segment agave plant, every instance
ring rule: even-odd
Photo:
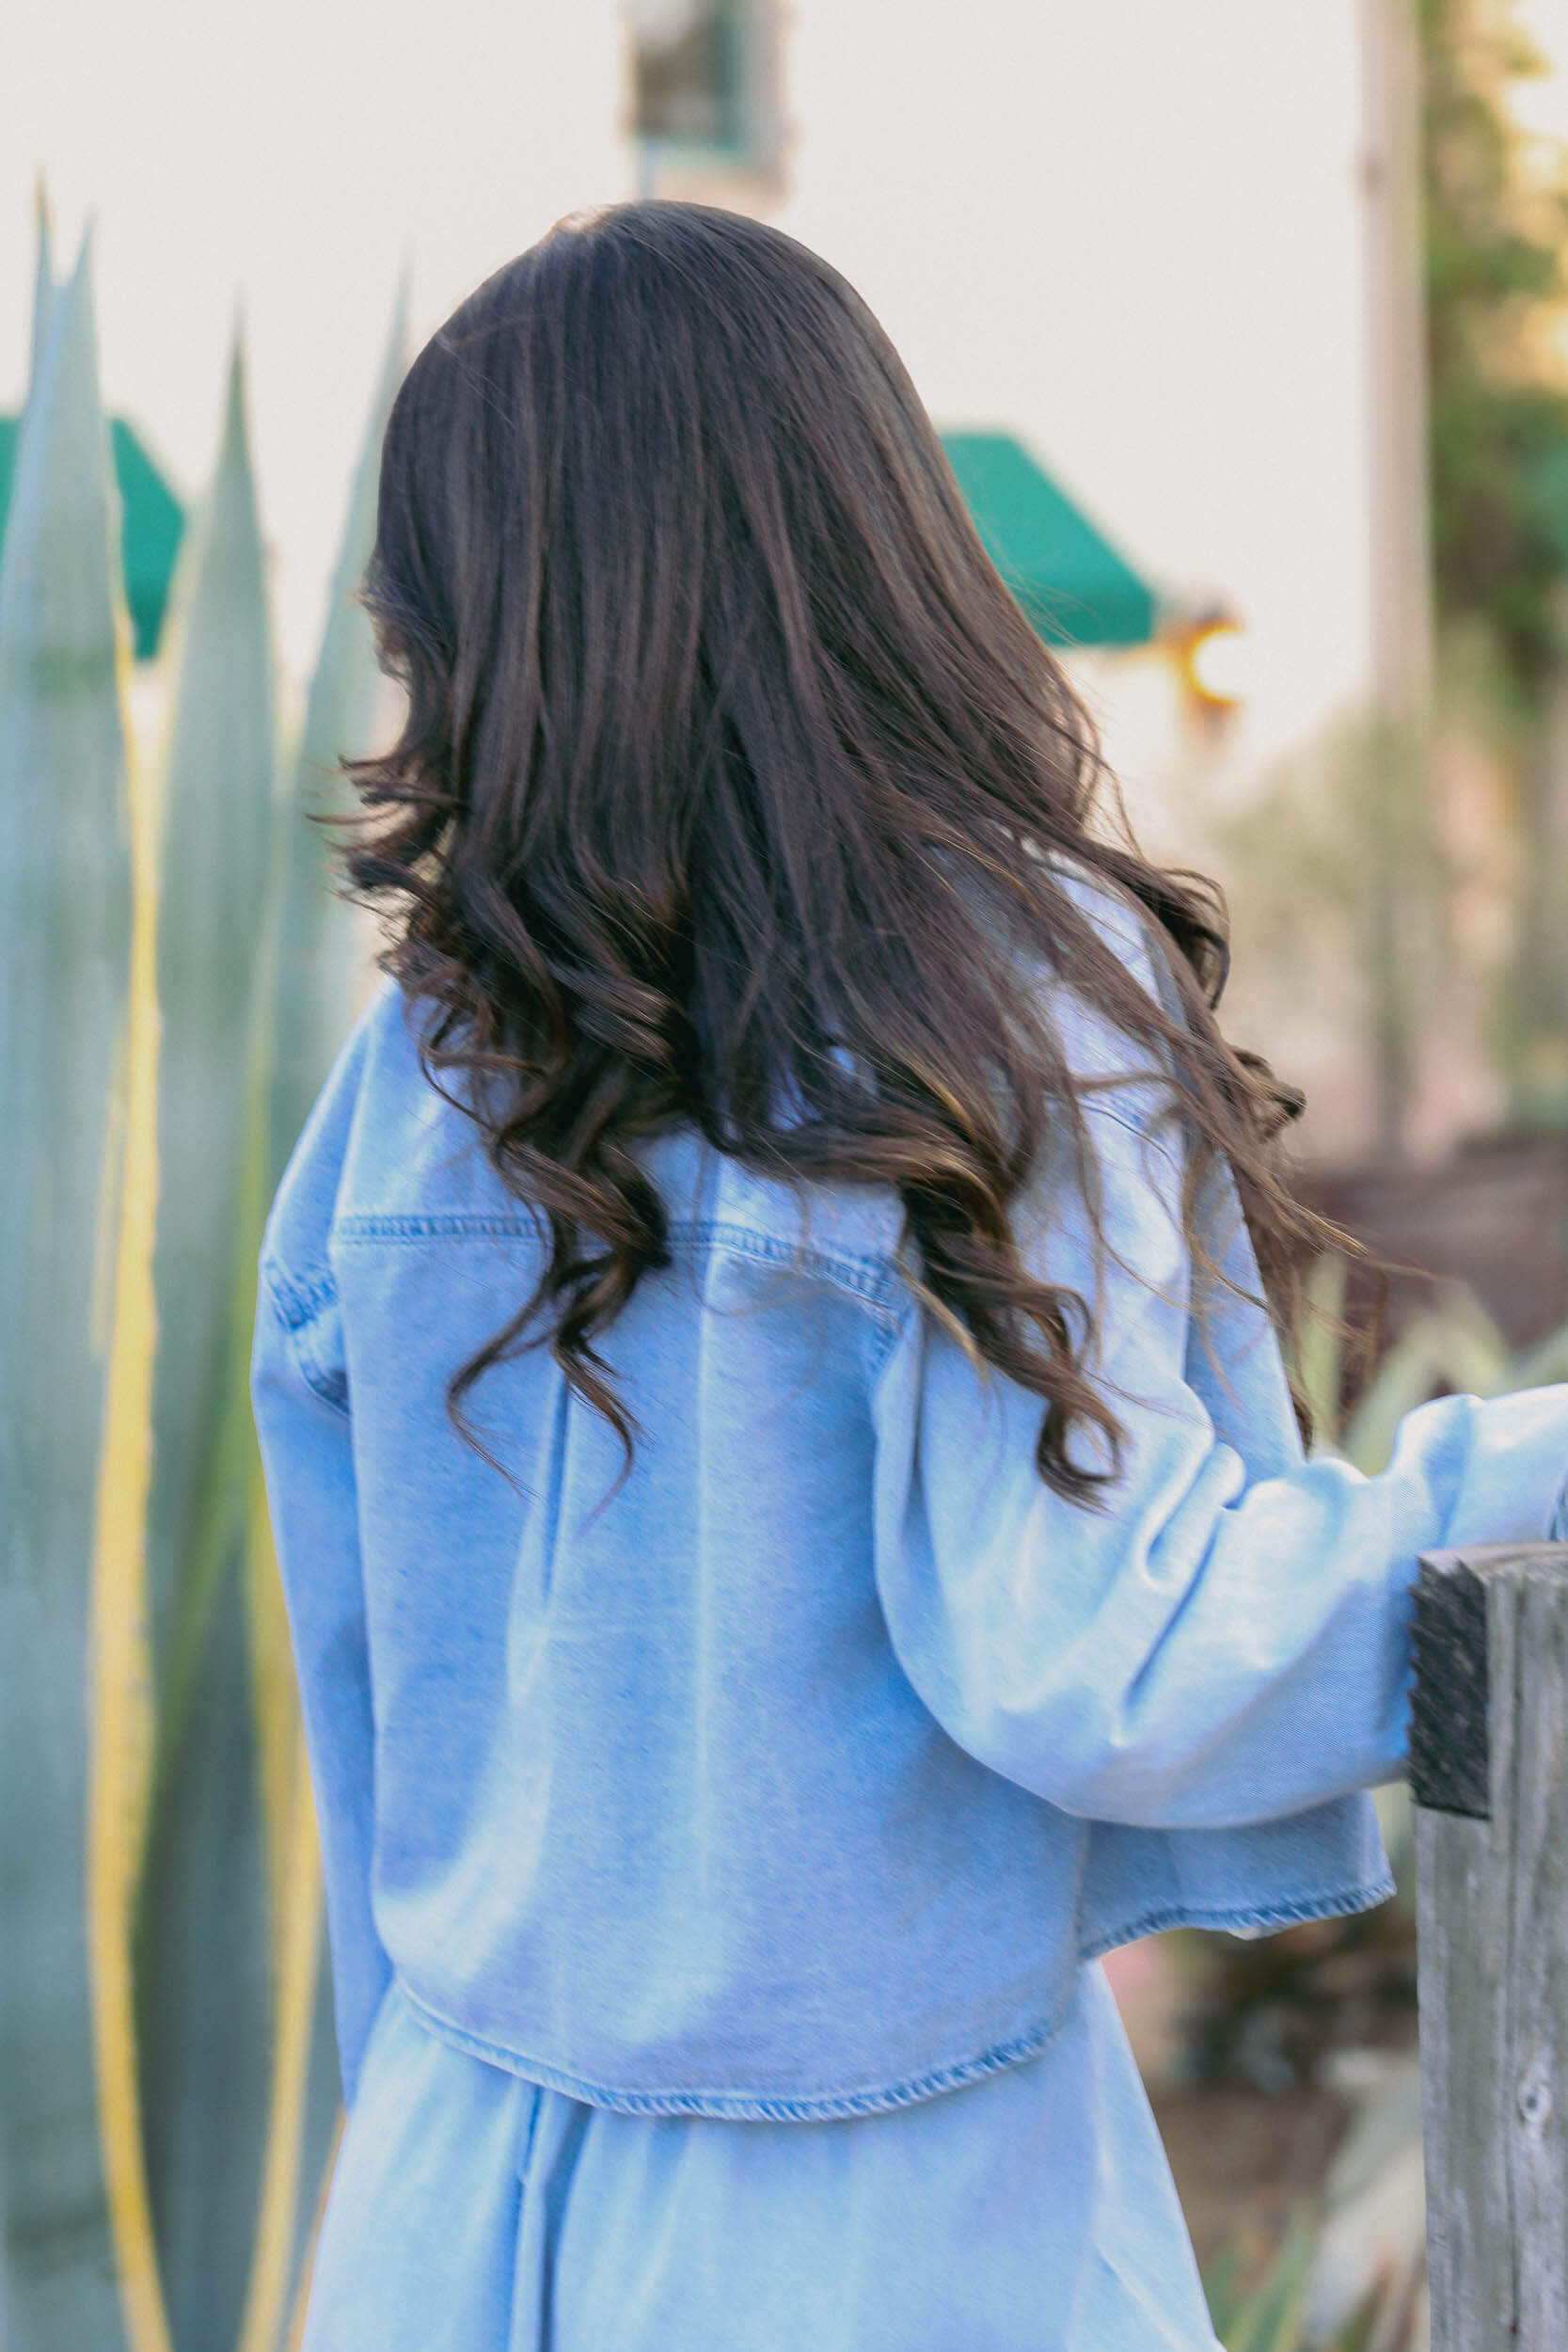
[[[354,1009],[358,946],[353,914],[330,889],[325,841],[305,812],[329,804],[337,756],[366,739],[377,681],[367,620],[351,596],[370,545],[379,434],[402,362],[402,304],[359,463],[301,742],[280,756],[261,537],[248,449],[243,357],[234,353],[216,472],[175,582],[172,720],[155,769],[129,756],[121,707],[128,649],[86,256],[57,292],[41,234],[34,356],[0,578],[0,1108],[8,1168],[0,1204],[0,1751],[8,1800],[0,1812],[0,2338],[8,2352],[281,2352],[291,2339],[338,2103],[309,1788],[245,1391],[255,1260],[271,1187]]]

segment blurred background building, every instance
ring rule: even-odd
[[[204,477],[232,307],[242,295],[253,358],[256,434],[286,662],[297,673],[315,636],[337,507],[399,272],[411,261],[416,332],[426,333],[475,281],[571,208],[651,189],[754,210],[825,252],[863,290],[892,333],[939,422],[1015,435],[1159,593],[1193,614],[1225,608],[1247,622],[1246,691],[1228,755],[1245,766],[1302,740],[1366,689],[1370,661],[1365,246],[1359,38],[1353,0],[1262,10],[1240,0],[1173,12],[1138,0],[1028,8],[989,0],[964,12],[912,0],[893,17],[875,0],[461,0],[435,28],[421,11],[290,0],[249,21],[171,0],[132,18],[68,0],[13,27],[13,62],[0,96],[0,199],[17,231],[0,243],[0,388],[24,381],[31,172],[43,160],[66,240],[97,215],[106,390],[182,486]],[[1097,684],[1133,799],[1166,783],[1174,719],[1164,668],[1126,665]]]
[[[1049,634],[1092,641],[1069,658],[1096,709],[1132,818],[1153,851],[1218,870],[1237,909],[1232,1023],[1307,1089],[1307,1150],[1320,1163],[1438,1159],[1473,1133],[1568,1123],[1568,905],[1540,849],[1568,825],[1545,770],[1568,759],[1549,600],[1568,541],[1562,294],[1565,0],[1312,0],[1022,6],[865,0],[457,0],[436,28],[413,9],[288,0],[247,21],[171,0],[133,17],[66,0],[13,26],[0,127],[0,395],[17,408],[25,368],[32,172],[42,162],[65,241],[96,217],[104,377],[125,459],[139,453],[182,497],[205,476],[234,304],[244,301],[262,503],[286,687],[295,692],[317,630],[344,480],[400,278],[420,339],[473,284],[570,209],[649,191],[753,211],[823,251],[864,292],[911,365],[1000,557],[1068,539],[1102,569],[1083,599],[1057,595]],[[1436,482],[1436,653],[1426,481],[1429,405]]]
[[[483,276],[570,209],[649,190],[755,211],[823,251],[867,294],[944,428],[1009,436],[1158,598],[1160,644],[1078,660],[1134,817],[1156,850],[1217,863],[1238,885],[1238,1013],[1308,1086],[1318,1156],[1350,1158],[1391,1136],[1426,1157],[1510,1108],[1491,1040],[1446,1021],[1441,1072],[1408,1044],[1400,1104],[1345,1028],[1375,1026],[1358,953],[1304,994],[1293,969],[1279,988],[1248,953],[1247,852],[1225,837],[1290,759],[1313,756],[1380,689],[1380,605],[1386,620],[1387,418],[1379,418],[1401,290],[1387,276],[1390,170],[1410,158],[1418,96],[1377,48],[1387,0],[1300,0],[1266,10],[1234,0],[1174,11],[1136,0],[1029,8],[985,0],[964,12],[912,0],[893,20],[878,0],[461,1],[440,20],[349,0],[324,11],[292,0],[245,21],[174,0],[131,17],[71,0],[19,23],[0,102],[0,199],[18,233],[0,241],[0,383],[19,405],[29,302],[26,217],[40,161],[67,239],[95,215],[107,397],[182,493],[206,472],[226,339],[242,298],[252,358],[255,431],[285,674],[297,681],[315,636],[344,479],[399,275],[411,270],[414,331],[421,337]],[[1508,9],[1448,0],[1426,15],[1462,45],[1506,17],[1551,56],[1568,43],[1563,0]],[[1508,926],[1493,900],[1511,887],[1465,845],[1496,780],[1470,778],[1455,819],[1471,877],[1462,918],[1478,939]],[[1534,135],[1567,117],[1553,76],[1507,80],[1499,103]],[[1201,626],[1240,623],[1192,656]],[[1261,937],[1278,939],[1275,909],[1259,907]]]
[[[473,283],[571,208],[655,188],[762,212],[840,265],[879,310],[940,421],[1016,431],[1160,587],[1226,597],[1247,615],[1258,654],[1245,724],[1265,750],[1294,741],[1365,686],[1368,664],[1364,286],[1358,33],[1353,0],[1262,10],[1236,0],[1175,12],[1132,0],[1031,8],[988,0],[963,12],[912,0],[893,17],[874,0],[461,1],[441,17],[349,0],[325,10],[289,0],[248,21],[174,0],[128,17],[76,0],[22,18],[0,103],[0,211],[16,228],[0,245],[0,387],[23,384],[32,173],[43,162],[66,239],[97,214],[105,373],[111,403],[140,422],[180,483],[203,478],[232,306],[242,296],[254,357],[256,427],[287,656],[299,667],[317,625],[337,492],[353,453],[395,281],[412,260],[416,331],[427,332]]]

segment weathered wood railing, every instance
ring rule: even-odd
[[[1421,2056],[1433,2352],[1568,2352],[1568,1544],[1448,1551],[1423,1559],[1417,1598],[1417,1683],[1411,1739],[1411,1783],[1415,1800]]]

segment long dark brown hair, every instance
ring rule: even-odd
[[[450,1383],[451,1414],[489,1365],[546,1338],[572,1389],[610,1419],[629,1452],[634,1424],[595,1344],[645,1273],[667,1263],[665,1209],[635,1147],[676,1121],[768,1176],[895,1187],[925,1300],[978,1357],[1040,1398],[1039,1475],[1064,1497],[1088,1502],[1107,1478],[1073,1438],[1116,1464],[1120,1429],[1086,1368],[1091,1310],[1022,1263],[1008,1215],[1049,1138],[1072,1141],[1091,1218],[1099,1218],[1081,1098],[1043,991],[1022,980],[1020,958],[1059,972],[1169,1082],[1190,1145],[1186,1218],[1218,1154],[1233,1168],[1275,1312],[1288,1317],[1301,1265],[1331,1231],[1290,1197],[1271,1146],[1299,1102],[1223,1041],[1212,1016],[1227,966],[1221,899],[1206,882],[1153,869],[1106,814],[1114,803],[1084,707],[987,558],[923,406],[885,334],[843,278],[798,243],[746,217],[649,201],[572,219],[486,281],[421,351],[396,399],[384,443],[376,546],[365,586],[386,663],[407,688],[406,724],[391,752],[350,766],[369,812],[346,858],[353,888],[390,915],[384,966],[433,1010],[422,1045],[428,1076],[477,1120],[496,1171],[546,1222],[549,1258],[535,1292]],[[1176,985],[1172,1009],[1156,1003],[1061,884],[1062,856],[1142,904]]]

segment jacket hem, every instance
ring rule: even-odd
[[[1061,2028],[1068,2004],[1048,2018],[974,2057],[878,2088],[789,2096],[759,2090],[633,2090],[596,2083],[468,2030],[432,2008],[400,1974],[394,1979],[400,1994],[419,2021],[437,2039],[495,2067],[587,2106],[626,2114],[765,2121],[825,2121],[889,2111],[939,2096],[1042,2055]],[[1278,1930],[1314,1918],[1354,1915],[1375,1907],[1395,1894],[1394,1880],[1386,1874],[1270,1905],[1202,1907],[1188,1903],[1152,1908],[1080,1947],[1081,1964],[1140,1937],[1179,1928],[1236,1931]]]
[[[1355,1915],[1376,1907],[1396,1894],[1393,1877],[1386,1871],[1376,1877],[1271,1905],[1203,1907],[1182,1902],[1139,1914],[1079,1947],[1081,1960],[1088,1963],[1121,1946],[1151,1934],[1185,1928],[1238,1933],[1277,1931],[1316,1918]]]
[[[1041,2055],[1061,2028],[1067,2010],[975,2057],[884,2087],[853,2091],[788,2096],[754,2091],[624,2090],[592,2082],[474,2034],[435,2010],[398,1976],[398,1991],[417,2018],[436,2039],[503,2070],[585,2105],[631,2115],[707,2117],[734,2121],[834,2121],[890,2110],[923,2102]]]

